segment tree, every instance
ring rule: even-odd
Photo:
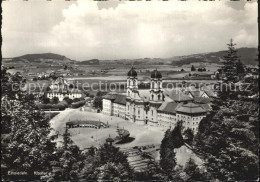
[[[94,98],[93,105],[95,108],[100,108],[102,111],[103,105],[103,98],[101,96],[97,96]]]
[[[179,121],[172,131],[168,130],[165,133],[165,135],[161,143],[160,156],[160,165],[163,170],[167,175],[170,180],[172,180],[173,179],[174,169],[176,165],[176,161],[174,149],[177,148],[181,147],[184,144],[181,132],[182,128],[181,124]]]
[[[240,60],[239,58],[236,66],[237,74],[240,75],[245,73],[244,65],[243,64]]]
[[[240,89],[239,88],[236,84],[239,80],[238,69],[240,73],[243,66],[239,62],[239,60],[237,55],[237,51],[234,46],[237,44],[234,44],[232,38],[230,42],[228,45],[227,43],[228,47],[227,55],[224,56],[224,61],[225,59],[224,65],[222,68],[222,78],[223,78],[222,82],[219,87],[221,91],[220,93],[219,91],[219,97],[224,100],[231,99],[237,99],[238,95],[238,92],[233,92]]]
[[[40,171],[51,172],[51,166],[49,161],[53,159],[53,153],[56,149],[55,144],[53,141],[54,138],[49,136],[50,132],[49,120],[45,118],[43,112],[35,110],[35,99],[33,95],[30,95],[18,89],[21,83],[22,77],[16,75],[12,76],[6,73],[6,70],[3,70],[2,75],[2,119],[3,119],[2,123],[5,123],[5,130],[8,134],[7,140],[2,141],[5,147],[2,151],[2,164],[5,165],[8,171],[26,171],[30,175],[32,175],[34,171]],[[3,179],[10,180],[8,175],[2,174]],[[26,176],[25,176],[15,180],[25,180]]]
[[[192,71],[196,71],[196,67],[195,69],[194,65],[192,65],[191,70]]]
[[[82,168],[83,168],[84,162],[85,157],[84,156],[81,152],[78,146],[76,146],[73,142],[70,137],[70,134],[67,127],[66,126],[63,136],[63,143],[61,147],[57,149],[56,158],[60,160],[58,160],[59,166],[58,170],[52,171],[51,175],[48,178],[48,180],[53,181],[63,181],[78,180],[79,178],[79,174]]]
[[[132,179],[132,169],[131,169],[127,159],[127,155],[126,155],[120,151],[118,147],[111,146],[105,143],[105,144],[101,145],[99,149],[96,152],[94,156],[88,156],[86,160],[85,161],[85,165],[83,169],[81,170],[81,174],[82,178],[89,180],[109,180],[124,181]]]
[[[112,181],[118,181],[118,182],[122,181],[126,179],[129,179],[129,175],[125,170],[123,165],[121,164],[117,164],[110,162],[108,162],[97,169],[98,173],[97,179],[98,178],[99,180]]]
[[[67,102],[69,105],[73,103],[73,100],[68,97],[64,97],[64,99],[63,100]]]
[[[73,102],[78,102],[82,99],[78,98],[75,98],[74,97]]]
[[[57,97],[53,97],[52,100],[53,105],[54,104],[58,104],[59,100],[59,98]]]
[[[222,69],[225,76],[227,80],[227,82],[231,82],[236,83],[238,81],[237,76],[237,65],[238,61],[237,50],[236,51],[234,46],[237,44],[234,44],[232,39],[231,39],[229,44],[226,45],[228,45],[228,49],[227,54],[224,58],[225,59],[224,66]]]
[[[44,96],[40,98],[40,100],[42,103],[43,104],[49,104],[50,103],[50,99],[47,97]]]
[[[257,172],[259,168],[257,164],[259,159],[258,155],[259,133],[259,122],[254,119],[249,119],[249,115],[257,119],[259,107],[257,100],[251,99],[251,100],[247,97],[248,93],[239,91],[224,91],[220,90],[218,94],[222,96],[221,97],[213,101],[212,109],[211,113],[200,122],[198,130],[194,140],[194,148],[203,156],[207,170],[213,179],[217,179],[223,181],[236,181],[255,180],[259,177]],[[257,85],[251,84],[250,92],[255,93]],[[240,83],[243,85],[243,78]],[[236,97],[232,96],[236,94]]]
[[[171,142],[170,144],[170,141],[171,131],[168,129],[165,133],[164,137],[161,143],[160,152],[160,165],[163,171],[169,176],[171,175],[176,164],[175,153],[174,154],[174,149]]]
[[[194,136],[194,135],[193,131],[189,128],[187,129],[183,132],[184,138],[185,136],[185,141],[189,144],[191,144],[193,140]]]
[[[204,181],[208,180],[207,177],[208,176],[204,173],[203,169],[200,169],[196,164],[195,162],[191,157],[188,162],[187,162],[185,167],[183,171],[189,176],[188,180],[191,181]]]

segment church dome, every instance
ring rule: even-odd
[[[137,77],[137,73],[134,69],[133,66],[128,73],[127,76],[132,77]]]
[[[156,70],[158,69],[154,70],[151,74],[151,78],[155,78],[158,79],[162,78],[162,76],[160,72],[158,71]]]

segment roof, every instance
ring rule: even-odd
[[[139,96],[145,99],[149,99],[150,95],[150,90],[149,89],[145,89],[143,90],[139,89],[138,92],[139,90]]]
[[[189,91],[190,94],[194,97],[200,97],[201,95],[201,91]]]
[[[213,101],[213,99],[212,98],[198,97],[194,97],[194,102],[197,103],[203,104],[207,104]]]
[[[210,97],[215,97],[215,95],[213,91],[209,90],[205,91],[204,92]]]
[[[172,114],[176,114],[176,108],[181,104],[174,102],[163,102],[162,105],[158,108],[158,112],[159,111]]]
[[[106,139],[106,142],[114,142],[114,140],[113,139],[109,137],[109,138]]]
[[[116,98],[116,94],[109,93],[105,95],[104,94],[103,99],[111,100],[115,100]]]
[[[158,79],[162,78],[162,76],[160,72],[159,71],[158,72],[156,68],[151,74],[151,78],[155,78]]]
[[[170,99],[176,102],[192,101],[194,99],[190,97],[182,92],[177,90],[174,90],[169,92],[168,90],[165,94],[165,96],[169,97]]]
[[[207,112],[212,110],[211,106],[208,104],[201,104],[201,107],[207,111]]]
[[[117,96],[116,94],[116,97],[114,101],[114,103],[123,104],[121,105],[126,105],[126,97],[127,96],[118,94]]]
[[[76,93],[81,93],[81,90],[75,88],[74,90],[74,88],[72,89],[58,88],[57,89],[53,89],[46,92],[49,93],[66,93],[70,94],[71,92],[71,94]]]
[[[194,103],[189,103],[187,104],[182,105],[175,110],[178,112],[187,113],[191,114],[196,113],[203,113],[208,112],[199,105]]]
[[[127,75],[127,76],[132,77],[137,77],[137,73],[134,69],[133,66],[129,71]]]

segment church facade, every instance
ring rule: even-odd
[[[150,94],[146,97],[141,97],[138,90],[138,82],[137,73],[132,67],[131,69],[128,73],[127,84],[126,108],[126,118],[129,120],[138,124],[158,125],[157,110],[159,108],[163,101],[162,80],[162,76],[160,72],[156,70],[154,70],[151,74]]]
[[[138,76],[136,70],[132,67],[127,74],[127,84],[126,95],[122,95],[114,93],[109,93],[103,97],[103,113],[108,115],[120,117],[125,119],[131,122],[141,125],[145,125],[167,127],[174,127],[179,120],[183,122],[184,129],[190,128],[195,134],[197,131],[199,122],[207,115],[208,109],[203,108],[200,104],[192,103],[193,99],[187,95],[182,99],[178,95],[178,99],[174,100],[165,100],[165,95],[162,88],[162,74],[156,69],[151,73],[150,86],[149,92],[145,95],[140,94],[140,90],[138,90]]]

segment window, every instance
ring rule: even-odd
[[[154,98],[154,95],[151,96],[153,101]]]
[[[153,117],[153,110],[151,110],[151,114]]]
[[[158,100],[160,100],[161,96],[159,94],[158,96]]]

